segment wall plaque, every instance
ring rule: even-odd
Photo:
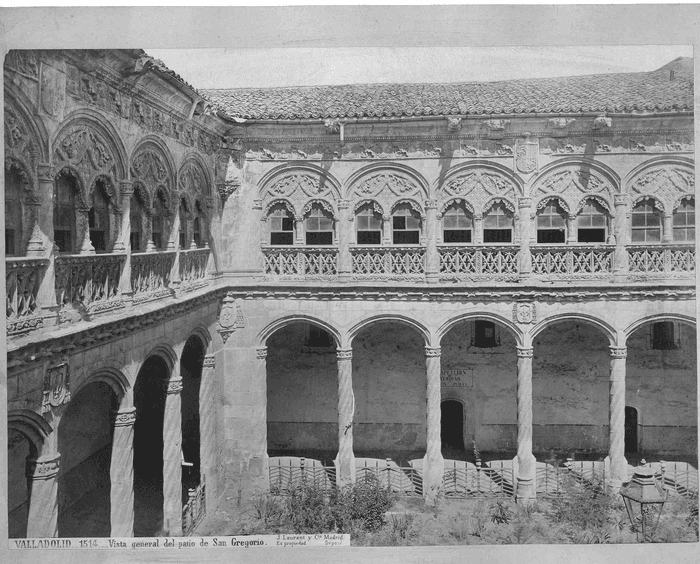
[[[460,388],[473,387],[473,369],[468,368],[466,369],[461,369],[441,370],[441,386],[443,387]]]

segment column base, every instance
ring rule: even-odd
[[[517,478],[516,493],[515,498],[517,503],[522,504],[526,504],[536,499],[536,490],[534,478],[527,478],[519,476]]]
[[[437,503],[442,491],[442,486],[444,471],[444,459],[441,454],[439,458],[429,459],[427,453],[423,460],[423,495],[426,505],[433,506]]]
[[[356,481],[356,476],[355,459],[354,454],[347,460],[341,462],[339,453],[334,460],[334,464],[336,469],[336,482],[339,488],[342,488],[353,485]]]

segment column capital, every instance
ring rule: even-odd
[[[167,392],[168,395],[176,394],[180,394],[183,388],[182,378],[172,378],[168,381]]]
[[[120,192],[123,195],[129,195],[133,194],[134,190],[132,181],[128,180],[123,180],[119,182]]]
[[[425,204],[426,210],[431,209],[437,209],[438,205],[438,200],[436,199],[426,199]]]
[[[629,194],[624,193],[626,194],[615,194],[614,197],[614,206],[625,206],[629,204]]]
[[[610,354],[611,358],[616,359],[623,359],[627,357],[627,347],[623,347],[611,346],[610,349]]]
[[[521,208],[530,208],[532,205],[532,198],[530,197],[522,197],[518,198],[518,207]]]
[[[267,356],[268,351],[268,347],[258,347],[256,350],[256,355],[257,359],[261,360],[265,360]]]
[[[342,349],[338,348],[336,352],[337,352],[337,360],[351,360],[353,355],[353,351],[352,348],[344,349]]]
[[[205,355],[203,360],[203,364],[202,367],[208,369],[214,369],[215,367],[215,355],[211,354],[213,355]]]
[[[58,474],[59,470],[60,454],[53,454],[42,456],[36,459],[28,459],[26,462],[26,476],[31,480],[48,480],[53,478]]]
[[[47,163],[41,163],[37,165],[37,176],[39,182],[51,182],[55,179],[56,171],[55,167],[51,164]]]
[[[112,413],[115,415],[114,427],[128,427],[133,426],[136,420],[136,410],[135,406],[130,408],[121,409]]]
[[[348,199],[342,199],[338,200],[338,209],[340,210],[349,209],[351,205],[351,201]]]
[[[517,346],[516,349],[516,353],[518,358],[532,358],[533,356],[534,351],[533,347],[525,347]]]
[[[441,347],[430,347],[426,346],[425,349],[425,356],[428,357],[440,357],[441,355]]]

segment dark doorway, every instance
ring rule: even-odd
[[[637,409],[627,406],[625,408],[625,453],[638,453],[638,414]]]
[[[441,443],[445,446],[460,450],[464,450],[464,440],[463,436],[464,420],[464,412],[462,403],[455,400],[446,400],[441,403]]]
[[[144,363],[138,374],[134,391],[134,402],[136,410],[136,421],[134,427],[134,536],[158,536],[163,530],[163,430],[167,385],[170,371],[164,360],[158,356],[151,356]]]
[[[186,342],[181,359],[180,369],[183,382],[183,389],[181,393],[181,419],[182,447],[184,462],[182,469],[182,505],[186,505],[189,489],[195,489],[200,483],[200,443],[201,439],[200,430],[200,394],[202,369],[205,349],[202,341],[196,336],[192,336]]]

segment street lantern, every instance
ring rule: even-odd
[[[638,541],[641,533],[641,542],[648,540],[656,530],[662,510],[668,494],[664,487],[660,477],[655,476],[652,468],[646,465],[646,461],[642,460],[640,466],[635,469],[632,479],[621,486],[620,491],[632,526],[637,533]]]

